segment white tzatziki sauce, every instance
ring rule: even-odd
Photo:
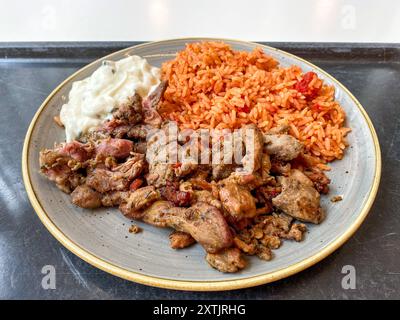
[[[90,76],[80,81],[73,82],[71,92],[70,90],[68,103],[63,105],[60,114],[60,119],[65,128],[67,143],[76,139],[82,134],[85,134],[91,129],[98,126],[106,120],[111,118],[113,109],[117,106],[124,102],[136,92],[143,98],[147,96],[160,82],[160,69],[152,66],[144,59],[138,56],[130,56],[115,62],[113,61],[104,61],[102,65]]]

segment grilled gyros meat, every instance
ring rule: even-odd
[[[255,124],[244,125],[237,131],[241,140],[241,161],[237,163],[224,163],[222,151],[227,136],[220,136],[210,144],[214,152],[218,142],[220,163],[199,164],[193,157],[205,147],[190,135],[197,131],[171,133],[168,128],[169,121],[164,122],[157,110],[168,83],[163,80],[144,100],[136,93],[112,111],[111,118],[76,141],[56,145],[53,149],[42,150],[40,154],[41,172],[64,192],[71,193],[71,201],[81,208],[117,207],[128,219],[135,219],[157,227],[174,229],[170,236],[170,247],[176,249],[184,248],[197,242],[207,251],[206,260],[211,266],[222,272],[236,272],[244,268],[247,263],[242,254],[255,255],[264,260],[270,260],[273,256],[273,250],[279,248],[283,239],[302,241],[306,230],[306,225],[295,220],[320,224],[324,216],[320,204],[320,193],[328,193],[330,180],[316,165],[302,143],[289,134],[289,124],[284,123],[263,133]],[[163,133],[166,139],[161,139],[158,133]],[[170,154],[169,150],[175,150],[176,154]]]

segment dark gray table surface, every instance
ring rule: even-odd
[[[331,299],[400,298],[400,84],[400,45],[322,44],[301,44],[279,43],[272,44],[309,60],[326,70],[349,88],[365,107],[376,128],[382,149],[383,167],[381,183],[378,195],[371,211],[363,225],[347,243],[326,259],[301,273],[274,283],[252,288],[227,292],[198,293],[194,292],[182,292],[149,287],[123,280],[96,269],[71,253],[55,240],[40,222],[30,204],[25,191],[21,175],[21,153],[25,133],[34,114],[44,99],[63,79],[88,62],[132,43],[37,43],[2,43],[0,47],[0,126],[1,130],[0,145],[0,298],[7,299],[173,299]],[[44,290],[41,285],[43,275],[41,271],[44,265],[53,265],[56,270],[56,290]],[[356,289],[346,290],[342,288],[342,267],[350,264],[356,269]]]

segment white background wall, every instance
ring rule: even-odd
[[[0,41],[114,41],[153,40],[178,37],[205,36],[233,38],[245,40],[288,41],[400,42],[400,0],[394,0],[232,0],[94,0],[0,0]]]

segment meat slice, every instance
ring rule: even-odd
[[[129,97],[127,101],[119,106],[118,107],[112,114],[115,119],[124,120],[127,124],[131,126],[136,124],[140,122],[142,119],[142,101],[141,96],[137,93],[136,92],[133,96]]]
[[[159,192],[152,186],[148,186],[138,189],[133,192],[129,192],[126,197],[127,198],[122,199],[121,203],[119,208],[122,213],[129,218],[138,219],[142,218],[144,214],[143,209],[149,206],[154,202],[160,198]]]
[[[283,189],[279,186],[263,186],[258,189],[259,194],[262,194],[263,198],[264,196],[265,201],[271,201],[272,199],[273,198],[280,194],[280,193],[282,190]]]
[[[176,249],[180,249],[185,248],[195,243],[196,242],[190,234],[183,232],[177,231],[173,231],[170,235],[169,237],[170,243],[171,248]]]
[[[77,186],[71,194],[72,202],[76,205],[82,208],[88,208],[92,209],[100,207],[102,205],[101,198],[102,200],[102,195],[98,192],[94,190],[84,183],[83,185]]]
[[[83,162],[87,160],[92,156],[93,152],[93,144],[84,144],[77,141],[71,141],[73,142],[63,143],[58,145],[53,149],[45,149],[41,151],[39,156],[40,166],[49,168],[53,167],[59,163],[64,164],[73,159],[76,163],[79,162]]]
[[[90,144],[83,144],[73,140],[72,142],[60,144],[53,149],[45,149],[40,152],[39,159],[41,171],[49,180],[55,182],[58,188],[67,193],[71,193],[77,186],[83,182],[84,178],[82,174],[78,171],[84,166],[86,160],[93,154],[93,146]]]
[[[178,231],[184,232],[189,234],[204,247],[207,252],[214,253],[231,246],[232,242],[232,235],[228,225],[220,211],[215,207],[203,202],[199,202],[189,208],[173,207],[168,208],[168,202],[156,202],[151,207],[144,211],[142,218],[144,222],[160,227],[171,227]]]
[[[280,237],[281,237],[285,239],[294,240],[298,242],[302,241],[304,236],[304,234],[307,230],[306,226],[302,223],[293,223],[291,226],[289,231],[280,233]]]
[[[87,185],[99,192],[104,193],[112,191],[127,191],[132,180],[136,178],[142,171],[145,166],[145,162],[143,154],[135,154],[125,162],[115,167],[110,170],[98,167],[93,170],[89,172],[86,181]]]
[[[215,207],[203,202],[199,202],[187,209],[179,208],[171,208],[165,211],[169,221],[169,225],[179,231],[182,231],[188,233],[198,242],[204,247],[207,252],[217,252],[222,249],[229,247],[232,243],[232,235],[228,225],[220,211]]]
[[[239,220],[245,218],[250,218],[256,216],[256,206],[254,197],[251,194],[249,190],[245,187],[229,180],[230,179],[224,179],[219,185],[219,197],[224,208],[231,217],[235,220]]]
[[[133,96],[129,97],[126,101],[115,108],[112,114],[112,118],[110,120],[106,121],[99,126],[91,130],[87,133],[83,135],[78,139],[81,141],[86,141],[103,139],[110,138],[123,138],[127,135],[131,128],[141,121],[143,117],[142,108],[142,100],[139,94],[135,93]]]
[[[114,138],[121,139],[125,137],[129,131],[131,127],[130,125],[122,124],[120,125],[119,125],[112,130],[111,136]]]
[[[248,173],[252,173],[256,171],[261,168],[264,143],[264,138],[262,133],[255,124],[247,125],[242,129],[243,134],[245,135],[244,140],[246,148],[246,154],[242,161],[243,169]]]
[[[132,127],[131,127],[127,133],[128,138],[142,139],[146,139],[146,138],[149,133],[151,129],[149,126],[142,124],[138,124]]]
[[[159,84],[150,94],[147,98],[143,101],[144,107],[148,107],[150,108],[157,109],[158,105],[160,102],[164,93],[167,90],[168,82],[164,80],[159,83]]]
[[[137,177],[143,170],[144,169],[146,165],[144,157],[144,155],[139,153],[132,153],[130,158],[129,158],[123,163],[113,168],[112,169],[113,172],[119,172],[124,174],[124,177],[130,181]]]
[[[304,174],[313,182],[314,186],[319,193],[326,194],[329,192],[329,185],[331,181],[325,174],[323,171],[317,168],[311,168],[304,171]]]
[[[127,190],[129,186],[129,181],[126,179],[124,174],[120,172],[113,172],[109,170],[100,168],[96,168],[88,174],[86,181],[87,185],[100,193],[104,193],[112,191],[120,191]]]
[[[172,165],[159,162],[151,163],[150,161],[149,166],[149,172],[146,176],[147,183],[150,185],[153,185],[158,188],[166,185],[167,181],[171,181],[175,180],[174,170],[173,169]]]
[[[274,206],[280,209],[287,214],[297,219],[307,222],[311,222],[317,224],[321,222],[323,218],[323,212],[320,206],[320,195],[313,185],[313,182],[298,170],[292,170],[290,175],[287,177],[279,177],[278,180],[282,186],[282,192],[276,197],[271,200]]]
[[[114,138],[123,138],[123,137],[129,129],[129,125],[127,125],[126,121],[121,120],[112,118],[112,119],[106,121],[97,127],[90,130],[86,133],[80,136],[79,140],[83,142],[94,141],[105,139],[113,137]]]
[[[167,181],[175,181],[175,171],[173,165],[169,163],[170,150],[174,148],[169,149],[168,141],[160,140],[156,136],[152,136],[151,138],[147,140],[147,151],[146,157],[149,164],[149,172],[146,178],[148,184],[153,185],[158,188],[166,185]]]
[[[175,182],[167,180],[169,181],[166,182],[166,186],[160,189],[161,195],[166,199],[171,202],[176,206],[177,206],[181,207],[190,205],[191,201],[191,194],[190,192],[182,191],[180,189],[179,182]]]
[[[270,157],[268,153],[264,152],[262,155],[261,162],[261,177],[265,180],[269,178],[269,175],[272,167]]]
[[[123,139],[110,138],[101,140],[96,146],[96,154],[106,157],[110,156],[114,157],[118,159],[122,159],[128,157],[133,150],[133,142],[129,140]]]
[[[143,122],[154,127],[160,127],[162,123],[162,119],[157,110],[158,106],[165,91],[167,87],[167,81],[161,81],[159,85],[154,90],[150,95],[143,100],[143,115],[144,117]]]
[[[56,149],[60,155],[62,155],[70,157],[75,160],[79,162],[83,162],[87,160],[91,157],[93,150],[93,146],[90,144],[84,144],[77,141],[73,141],[68,143],[63,144],[58,148]]]
[[[214,164],[216,165],[212,165],[212,176],[213,180],[219,180],[224,179],[230,176],[230,174],[234,172],[235,168],[235,166],[231,164]]]
[[[61,190],[66,193],[71,193],[79,184],[83,183],[84,179],[83,175],[75,171],[67,165],[65,164],[63,165],[57,165],[52,168],[48,168],[44,167],[41,168],[41,172],[51,181],[55,182],[56,186]]]
[[[129,195],[129,191],[114,191],[103,194],[102,195],[101,202],[103,206],[107,207],[111,207],[118,206],[121,204],[122,200],[127,198]]]
[[[191,147],[179,145],[177,141],[178,135],[177,130],[174,134],[174,128],[175,124],[168,122],[163,125],[162,130],[159,130],[152,135],[150,134],[147,139],[146,158],[149,165],[149,173],[146,177],[147,183],[156,186],[157,188],[165,186],[168,181],[177,181],[181,178],[195,172],[199,166],[190,156],[193,156]],[[193,142],[189,145],[195,147],[198,145]]]
[[[268,154],[275,157],[276,159],[284,161],[289,161],[295,158],[302,152],[304,147],[302,143],[295,138],[289,135],[285,134],[264,134],[264,143],[265,141],[264,149]]]
[[[227,178],[235,169],[236,165],[232,164],[231,155],[229,155],[229,149],[225,151],[225,145],[224,141],[227,137],[222,133],[218,132],[211,135],[211,154],[208,159],[211,164],[211,169],[212,179],[216,181]],[[238,140],[240,141],[236,143],[242,143],[242,140]],[[237,138],[241,138],[240,134]],[[241,153],[240,156],[244,156]],[[234,145],[231,146],[234,147]]]
[[[206,258],[207,262],[214,268],[222,272],[228,273],[232,273],[237,272],[242,269],[246,267],[247,263],[239,249],[235,248],[229,248],[217,253],[207,253]]]
[[[304,234],[307,230],[306,226],[302,223],[293,223],[293,218],[285,214],[274,214],[263,217],[261,220],[254,228],[255,229],[257,228],[262,229],[265,235],[263,239],[262,238],[262,243],[267,244],[271,249],[275,249],[279,247],[280,243],[279,238],[293,240],[298,241],[296,242],[302,241]]]

